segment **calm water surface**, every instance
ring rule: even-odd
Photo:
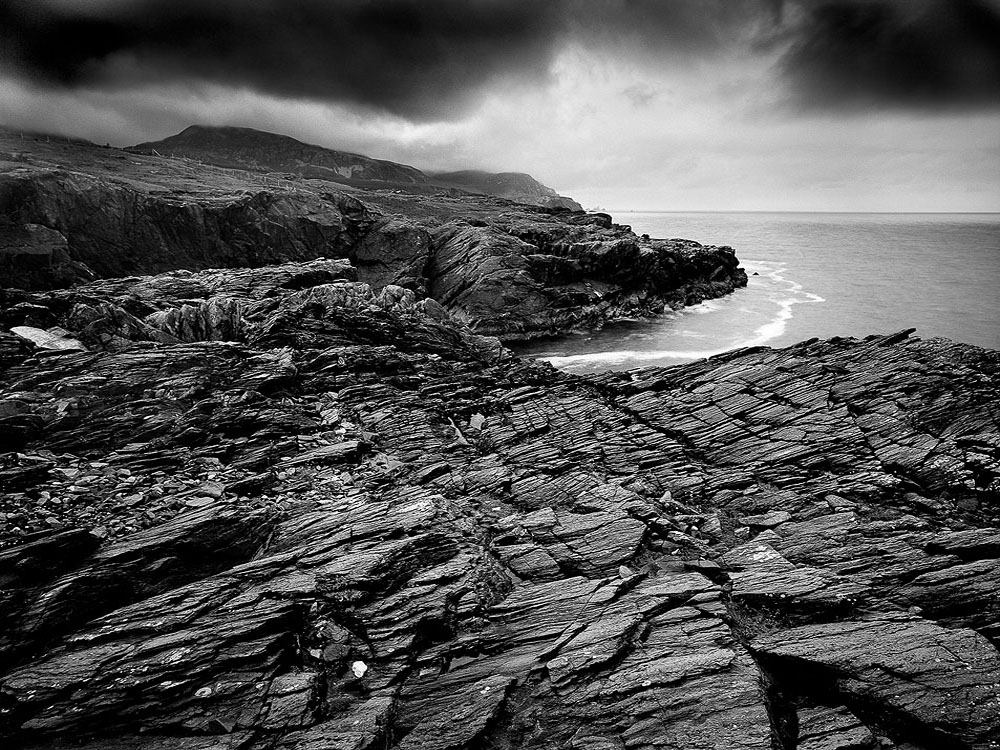
[[[618,324],[590,334],[580,334],[520,347],[519,353],[548,360],[558,367],[576,372],[684,363],[734,348],[753,345],[786,346],[808,338],[883,334],[914,326],[921,337],[938,336],[1000,350],[1000,214],[667,213],[614,213],[615,220],[653,237],[695,239],[703,244],[731,245],[750,276],[748,287],[729,296],[646,321]]]

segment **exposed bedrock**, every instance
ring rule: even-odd
[[[349,259],[360,279],[378,291],[386,285],[400,286],[438,301],[478,333],[518,339],[596,327],[614,319],[652,314],[725,294],[747,283],[732,249],[641,238],[603,214],[545,210],[487,196],[406,196],[334,187],[324,181],[271,181],[243,172],[202,165],[196,170],[186,161],[67,144],[59,155],[64,163],[88,159],[86,173],[20,154],[0,154],[0,274],[3,286],[39,291],[109,278],[187,270],[250,267],[324,259]]]
[[[505,216],[483,227],[456,222],[431,232],[433,252],[428,270],[430,293],[456,316],[479,332],[511,340],[522,339],[599,326],[608,320],[651,315],[727,294],[746,283],[746,275],[731,248],[707,247],[689,241],[640,239],[602,215],[581,215],[556,221],[544,221]]]
[[[686,366],[577,377],[516,358],[399,285],[373,291],[344,261],[322,260],[263,268],[99,281],[74,289],[22,294],[5,306],[0,368],[0,427],[7,443],[0,457],[0,613],[0,741],[7,747],[326,749],[571,748],[576,750],[784,748],[996,749],[1000,735],[1000,452],[1000,354],[904,334],[739,351]]]

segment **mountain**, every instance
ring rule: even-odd
[[[294,173],[308,178],[329,180],[337,182],[362,181],[379,181],[408,184],[427,184],[428,177],[419,170],[409,166],[303,143],[288,136],[239,127],[211,127],[194,125],[175,135],[162,140],[138,144],[130,150],[148,153],[156,152],[164,156],[181,156],[227,167],[272,172]]]
[[[373,182],[419,192],[445,188],[500,197],[526,204],[579,211],[583,208],[575,201],[558,195],[555,191],[524,173],[491,173],[479,171],[464,171],[429,175],[411,166],[305,143],[288,136],[240,127],[214,127],[195,125],[163,140],[136,144],[129,151],[188,158],[229,168],[295,174],[306,178],[327,180],[343,184],[369,186]]]

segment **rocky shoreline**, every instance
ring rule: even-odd
[[[637,236],[605,215],[538,208],[480,194],[408,194],[395,189],[360,190],[320,180],[272,178],[251,172],[73,143],[27,143],[0,131],[0,270],[7,286],[39,291],[117,277],[222,268],[254,267],[318,259],[345,259],[357,269],[357,278],[378,290],[390,283],[432,298],[478,333],[520,340],[598,326],[619,318],[649,315],[727,294],[748,283],[732,248],[707,246],[685,240],[656,240]]]
[[[897,336],[740,351],[681,367],[577,377],[517,358],[398,287],[375,293],[340,260],[259,269],[173,274],[37,294],[16,309],[54,317],[87,350],[5,345],[3,362],[5,533],[28,516],[52,527],[0,552],[4,613],[0,727],[11,747],[52,747],[69,741],[93,748],[656,747],[995,747],[1000,726],[998,444],[1000,355],[973,347]],[[169,309],[141,319],[122,300],[156,300]],[[230,308],[194,299],[206,287],[236,300]]]
[[[310,186],[246,197],[241,210],[212,177],[184,208],[176,197],[67,172],[42,178],[36,165],[0,181],[0,203],[9,218],[5,263],[26,273],[0,300],[0,743],[11,748],[321,750],[740,748],[766,750],[996,750],[1000,733],[1000,352],[899,334],[740,350],[686,365],[579,377],[512,356],[492,333],[512,339],[720,293],[740,280],[732,251],[638,238],[599,215],[546,213],[490,199],[378,194],[342,197],[343,213],[274,210],[310,194]],[[178,215],[177,252],[115,258],[122,237],[143,237],[155,250]],[[49,247],[55,273],[101,276],[61,288],[36,257]],[[91,220],[72,228],[61,205],[93,197]],[[198,234],[236,214],[244,233]],[[249,236],[260,250],[251,268],[237,262]]]

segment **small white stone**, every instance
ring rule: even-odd
[[[351,665],[351,670],[355,677],[359,679],[363,677],[368,670],[368,666],[362,661],[358,660],[359,661],[354,661]]]

